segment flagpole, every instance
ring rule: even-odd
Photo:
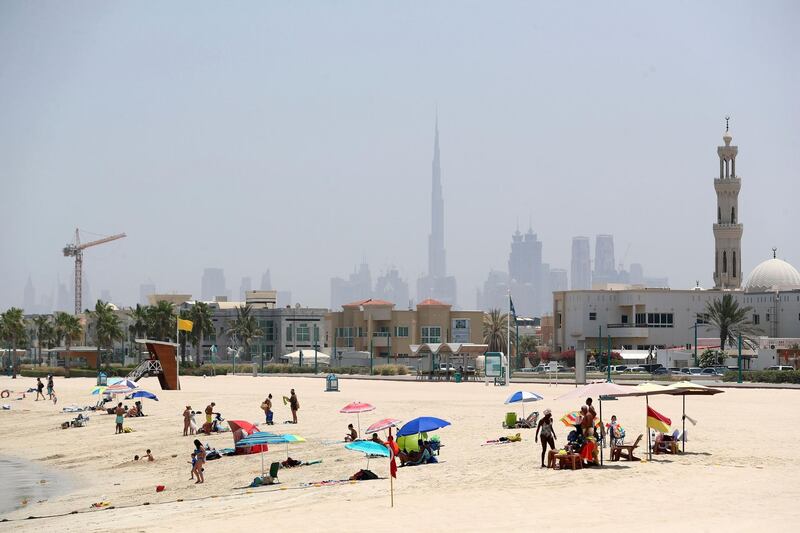
[[[649,460],[652,461],[652,456],[651,435],[650,428],[647,422],[647,418],[649,415],[649,395],[645,395],[646,399],[646,404],[647,408],[646,413],[646,426],[647,434],[648,450]]]
[[[393,459],[393,450],[390,449],[390,473],[389,477],[390,481],[390,495],[391,507],[393,508],[394,504],[393,493],[393,476],[391,472],[391,463]]]

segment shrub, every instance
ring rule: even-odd
[[[792,371],[748,371],[742,372],[743,381],[750,382],[773,383],[792,383],[796,384],[800,383],[800,370]],[[736,382],[738,379],[738,371],[731,371],[725,373],[723,377],[723,382]]]

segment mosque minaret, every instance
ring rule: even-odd
[[[714,186],[717,196],[717,220],[713,227],[715,243],[715,255],[714,284],[716,289],[739,289],[742,283],[741,264],[741,240],[743,232],[743,225],[738,222],[739,209],[738,204],[738,197],[741,187],[741,179],[736,173],[736,157],[738,153],[738,147],[731,145],[732,137],[730,133],[728,124],[729,118],[726,117],[726,129],[723,135],[724,146],[718,146],[717,151],[720,162],[718,178],[714,180]]]

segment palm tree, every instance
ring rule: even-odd
[[[758,329],[751,322],[749,317],[752,310],[751,306],[740,307],[739,302],[735,300],[731,294],[726,294],[720,299],[715,299],[706,303],[706,312],[709,317],[709,323],[719,330],[720,350],[724,351],[726,342],[732,346],[736,345],[738,336],[741,336],[746,344],[751,346],[755,344],[752,337],[760,333]]]
[[[209,307],[207,303],[197,301],[189,312],[189,318],[193,324],[193,328],[191,333],[191,337],[195,346],[199,365],[203,363],[203,355],[202,348],[205,335],[209,335],[214,332],[214,328]]]
[[[132,322],[129,328],[130,333],[136,338],[140,338],[147,335],[147,328],[149,307],[145,306],[144,307],[139,304],[134,307],[130,308],[128,312]],[[137,346],[138,360],[141,364],[141,351]]]
[[[10,345],[11,353],[12,379],[16,379],[17,367],[18,365],[16,355],[16,351],[19,341],[26,339],[26,333],[23,315],[23,310],[15,307],[14,306],[0,315],[0,332],[2,336]]]
[[[148,336],[160,341],[167,341],[176,329],[176,314],[173,306],[170,302],[163,300],[159,300],[155,306],[149,306],[147,313],[148,319]]]
[[[498,309],[493,309],[483,315],[483,340],[488,346],[488,352],[505,352],[507,347],[509,328],[509,317],[507,313],[503,313]],[[515,341],[515,332],[512,328],[510,332],[510,341],[513,349]],[[511,354],[506,354],[509,358]]]
[[[47,315],[37,315],[32,318],[36,331],[38,354],[38,364],[42,365],[42,345],[48,341],[47,337],[48,333],[48,327],[50,324],[50,317]]]
[[[63,337],[66,349],[65,360],[65,376],[69,378],[69,359],[72,342],[81,338],[83,331],[80,321],[78,317],[64,312],[56,312],[55,317],[56,336],[59,341]]]
[[[259,327],[255,317],[251,315],[252,306],[248,304],[236,308],[237,315],[226,333],[239,339],[244,349],[245,360],[250,360],[250,343],[251,339],[262,336],[263,332]]]
[[[113,352],[113,348],[114,342],[123,340],[125,337],[119,316],[114,311],[110,304],[101,300],[97,300],[94,311],[89,314],[93,322],[95,341],[97,345],[98,354],[100,356],[104,347],[108,352]],[[108,353],[105,359],[106,372],[110,367],[111,353]]]

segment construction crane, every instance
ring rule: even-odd
[[[76,316],[81,312],[82,296],[82,273],[83,251],[87,248],[117,240],[126,237],[126,233],[121,233],[85,243],[80,243],[79,229],[75,229],[75,239],[74,243],[67,244],[63,249],[63,255],[67,257],[75,257],[74,288],[75,305],[74,310]]]

